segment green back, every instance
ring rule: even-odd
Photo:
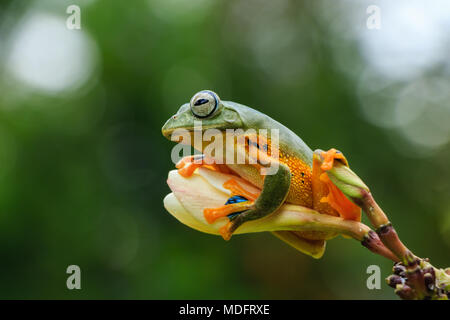
[[[313,151],[311,150],[301,138],[288,128],[265,114],[244,105],[229,101],[222,101],[223,105],[230,107],[239,113],[242,120],[243,128],[244,130],[253,128],[254,129],[279,129],[279,139],[280,149],[287,153],[300,159],[310,166],[312,166]],[[270,131],[268,133],[270,136]]]

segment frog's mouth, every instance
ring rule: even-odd
[[[173,133],[176,129],[182,129],[175,126],[174,125],[174,120],[176,119],[176,115],[174,115],[166,121],[161,130],[164,137],[165,137],[170,140]]]
[[[162,132],[163,136],[169,140],[173,140],[171,139],[172,133],[177,129],[167,129],[163,127],[162,130]]]
[[[176,143],[181,143],[183,140],[183,136],[189,135],[190,136],[190,140],[193,141],[194,133],[194,128],[178,127],[172,127],[168,126],[166,127],[167,123],[171,120],[169,118],[169,121],[164,125],[162,129],[162,133],[165,138]]]
[[[192,136],[190,137],[193,138],[194,131],[195,132],[201,131],[203,137],[203,134],[206,130],[211,129],[221,129],[214,125],[207,126],[209,125],[203,125],[199,131],[199,129],[195,127],[177,126],[174,122],[176,116],[173,116],[166,122],[162,128],[162,135],[169,140],[176,142],[180,142],[178,137],[183,136],[180,134],[184,133],[188,133]],[[177,133],[175,136],[174,138],[174,133]],[[178,134],[176,131],[179,130]]]

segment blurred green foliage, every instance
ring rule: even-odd
[[[376,299],[395,298],[392,290],[383,283],[382,290],[368,290],[366,268],[374,263],[380,266],[383,278],[390,273],[391,263],[372,254],[355,241],[338,238],[329,242],[324,258],[316,261],[295,251],[269,234],[235,236],[230,242],[191,230],[177,221],[164,210],[162,199],[170,191],[166,184],[167,172],[175,167],[170,160],[171,143],[162,137],[160,128],[169,117],[198,90],[211,88],[225,100],[233,100],[260,110],[291,128],[313,149],[336,147],[345,153],[352,167],[371,188],[379,203],[389,215],[404,242],[419,255],[431,258],[435,266],[449,266],[450,228],[450,149],[445,142],[434,148],[408,142],[398,128],[379,125],[361,107],[368,101],[381,113],[404,87],[415,81],[448,81],[448,75],[437,66],[418,76],[392,81],[377,75],[365,80],[367,64],[356,39],[348,34],[365,27],[366,12],[363,5],[355,24],[343,25],[351,9],[342,11],[334,1],[174,1],[94,1],[55,1],[2,1],[0,5],[0,93],[0,298],[221,299]],[[65,28],[66,7],[77,3],[81,9],[81,30],[65,30],[63,41],[54,43],[49,35],[41,34],[34,51],[31,42],[21,57],[37,59],[38,75],[17,71],[24,58],[14,65],[10,56],[25,20],[37,13],[53,18]],[[81,266],[82,290],[66,289],[66,267],[72,264]],[[62,64],[51,56],[68,47],[77,32],[85,47],[68,55]],[[66,79],[52,83],[56,74],[75,64],[66,77],[76,76],[81,69],[86,75],[62,88],[54,89]],[[363,79],[367,85],[381,82],[380,90],[361,90]],[[443,86],[437,92],[448,97],[448,87]],[[427,132],[438,132],[439,125],[426,127]],[[24,82],[24,75],[39,77]],[[448,113],[439,113],[441,119],[448,119]]]

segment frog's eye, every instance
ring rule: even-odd
[[[217,109],[220,101],[218,96],[214,92],[207,90],[203,90],[205,91],[201,91],[194,95],[190,102],[191,112],[198,118],[204,118],[208,117],[214,113]]]

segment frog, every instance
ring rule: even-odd
[[[253,108],[231,101],[223,101],[213,90],[202,90],[193,95],[189,102],[182,104],[178,111],[168,119],[162,128],[162,135],[168,139],[175,141],[172,136],[175,131],[181,129],[186,130],[192,137],[201,123],[201,132],[213,129],[225,136],[229,129],[237,132],[233,152],[241,155],[248,161],[244,163],[227,163],[213,157],[206,157],[202,152],[208,143],[204,141],[199,145],[194,145],[193,139],[189,139],[192,146],[198,150],[201,154],[184,156],[176,165],[179,174],[185,177],[191,176],[197,168],[203,166],[226,173],[230,173],[246,180],[261,190],[258,194],[247,191],[237,180],[232,178],[222,185],[241,201],[228,201],[222,206],[215,208],[205,208],[203,213],[206,221],[210,224],[223,217],[229,220],[219,231],[224,240],[229,240],[234,232],[245,222],[262,218],[274,213],[284,204],[298,205],[313,209],[319,214],[326,214],[348,220],[361,221],[361,208],[344,195],[333,183],[327,175],[337,161],[348,167],[348,162],[342,152],[333,148],[326,151],[319,149],[313,150],[294,132],[269,116]],[[339,234],[339,230],[331,234],[312,230],[308,231],[274,231],[274,235],[291,245],[295,242],[299,250],[308,253],[324,245],[325,241]],[[269,135],[258,132],[277,131],[277,150],[272,150],[273,146]],[[277,167],[276,171],[269,174],[263,170],[269,167]]]

